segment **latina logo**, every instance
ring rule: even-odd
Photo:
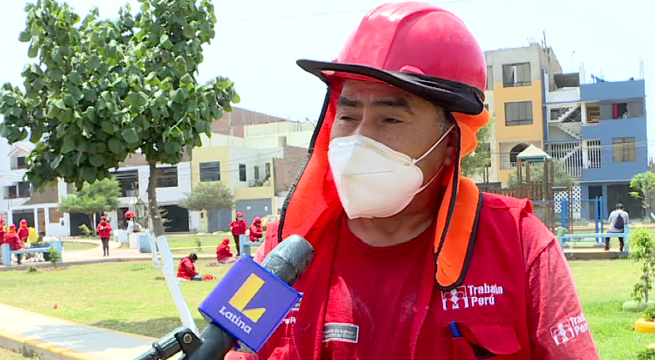
[[[237,291],[230,300],[229,303],[232,306],[244,316],[256,324],[266,311],[265,308],[246,309],[247,306],[264,285],[265,281],[255,274],[251,274],[248,278]],[[219,313],[243,330],[245,332],[249,334],[252,330],[251,326],[247,325],[239,315],[228,311],[224,305],[219,312]]]

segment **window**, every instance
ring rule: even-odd
[[[628,118],[630,117],[628,111],[628,104],[626,103],[614,103],[616,104],[612,104],[613,117],[611,118],[615,119]]]
[[[30,183],[28,182],[19,182],[18,185],[18,197],[29,197],[30,195]]]
[[[246,165],[244,164],[239,164],[239,178],[241,182],[243,182],[247,181],[246,170]]]
[[[64,213],[60,212],[58,208],[56,208],[52,207],[54,208],[49,208],[49,222],[50,224],[54,224],[59,223],[60,219],[60,218],[64,217]]]
[[[259,167],[260,166],[254,166],[254,176],[255,180],[260,180]]]
[[[530,63],[521,63],[519,64],[513,64],[503,65],[503,81],[504,87],[511,87],[530,86],[531,84]]]
[[[533,124],[532,101],[526,101],[522,102],[517,102],[505,103],[505,122],[506,126],[529,125]]]
[[[157,188],[170,187],[178,187],[178,170],[176,166],[172,166],[170,167],[165,167],[157,168],[157,174],[158,174],[156,186]]]
[[[630,138],[616,138],[612,139],[613,143],[613,150],[614,162],[632,162],[636,161],[636,138],[632,137]]]
[[[270,177],[271,173],[271,164],[269,163],[265,163],[265,178],[268,179]]]
[[[117,171],[112,174],[115,179],[119,182],[122,197],[132,197],[137,195],[139,187],[138,170],[129,170],[125,171]]]
[[[24,156],[19,156],[21,157],[17,157],[17,169],[24,169],[27,167],[26,164],[26,157]]]
[[[493,67],[491,66],[487,66],[487,75],[486,90],[493,90]]]
[[[220,162],[204,162],[199,164],[200,174],[200,182],[209,181],[221,181],[220,170]]]
[[[601,140],[587,140],[587,148],[588,168],[594,169],[603,167],[602,166],[601,144]]]

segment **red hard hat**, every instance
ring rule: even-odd
[[[237,215],[237,217],[243,217],[243,213],[242,212],[238,212]]]
[[[403,3],[389,3],[378,7],[367,14],[347,42],[335,62],[323,62],[304,60],[299,60],[297,64],[305,70],[318,76],[330,84],[329,77],[333,75],[343,75],[349,77],[353,74],[368,78],[376,79],[422,97],[450,111],[473,115],[483,112],[484,91],[486,86],[486,62],[483,52],[472,34],[461,20],[451,13],[427,3],[407,2]]]

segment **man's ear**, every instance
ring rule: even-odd
[[[456,129],[451,132],[448,136],[446,140],[447,141],[446,156],[444,160],[444,166],[451,166],[456,159],[455,159],[457,151],[456,151],[458,144],[458,137],[456,133]]]

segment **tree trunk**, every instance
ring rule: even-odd
[[[95,224],[94,219],[95,214],[86,214],[89,216],[90,224],[90,229],[92,234],[95,235],[96,235],[96,228]]]
[[[165,234],[161,216],[158,205],[156,194],[157,172],[156,162],[149,161],[150,174],[147,192],[148,194],[148,203],[149,213],[152,223],[153,231],[155,238],[161,236]]]

